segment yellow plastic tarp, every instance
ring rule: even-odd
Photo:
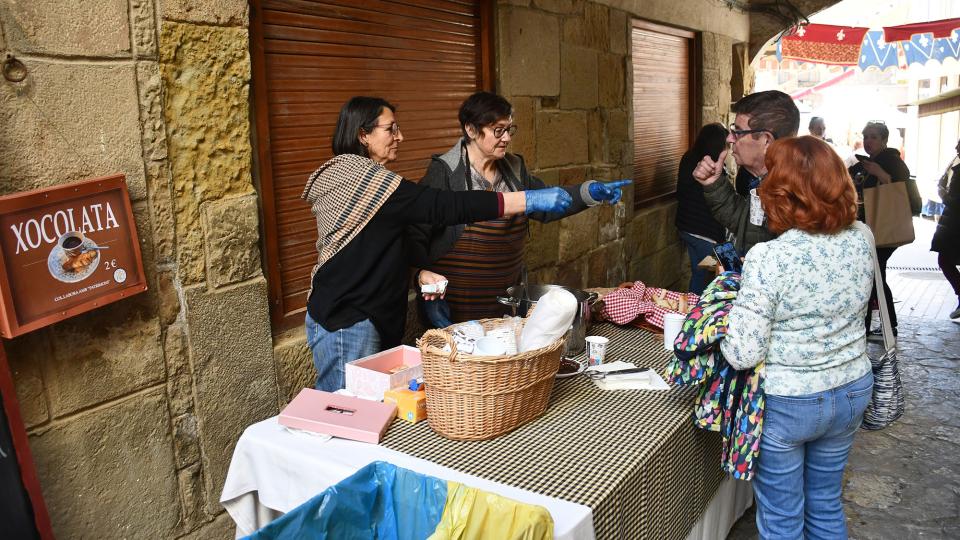
[[[496,494],[465,486],[456,482],[448,482],[446,503],[439,523],[429,540],[462,540],[495,538],[505,540],[553,540],[553,519],[544,507],[521,503]]]

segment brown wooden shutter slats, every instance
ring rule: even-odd
[[[302,323],[310,272],[315,260],[316,228],[310,209],[300,198],[305,181],[318,165],[332,157],[331,140],[340,106],[353,95],[381,96],[398,107],[397,115],[404,137],[398,160],[389,168],[409,179],[420,180],[432,154],[445,152],[460,134],[456,111],[464,99],[478,89],[492,85],[491,39],[480,30],[489,31],[492,9],[489,3],[478,0],[252,0],[251,5],[251,46],[261,194],[264,205],[265,255],[274,329],[280,331]]]
[[[634,166],[635,204],[639,206],[675,192],[676,172],[679,161],[691,141],[691,128],[694,118],[691,102],[693,98],[691,77],[694,66],[691,62],[695,35],[689,32],[635,20],[632,35],[633,92]]]
[[[457,9],[458,3],[416,2],[398,2],[390,0],[377,1],[367,0],[317,2],[305,0],[271,0],[261,2],[265,7],[268,3],[271,9],[278,11],[340,19],[365,21],[381,26],[411,26],[429,29],[437,24],[453,22],[467,26],[475,25],[476,21],[472,16],[476,7],[474,2],[468,3],[465,9]]]

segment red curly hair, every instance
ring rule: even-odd
[[[777,139],[768,148],[765,154],[765,163],[769,173],[760,185],[758,192],[768,223],[769,230],[777,235],[793,228],[812,233],[835,233],[849,226],[856,218],[856,191],[844,163],[830,146],[820,139],[810,136]]]

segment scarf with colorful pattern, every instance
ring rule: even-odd
[[[686,317],[681,331],[674,343],[674,357],[668,364],[664,375],[676,384],[699,384],[694,411],[694,424],[702,429],[720,432],[723,439],[721,467],[736,479],[751,480],[754,473],[753,467],[759,453],[765,398],[763,389],[764,367],[762,362],[751,369],[737,371],[724,359],[719,346],[727,331],[729,313],[740,286],[740,275],[730,271],[719,275],[705,290],[698,303]]]

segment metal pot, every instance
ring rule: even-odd
[[[594,292],[589,292],[557,285],[531,285],[525,289],[522,285],[507,288],[507,297],[496,297],[499,303],[513,307],[513,315],[525,317],[530,308],[544,295],[552,289],[561,289],[573,294],[579,304],[577,312],[573,322],[572,329],[565,345],[563,352],[563,356],[575,356],[585,350],[585,337],[591,321],[591,306],[598,298],[598,294]]]

